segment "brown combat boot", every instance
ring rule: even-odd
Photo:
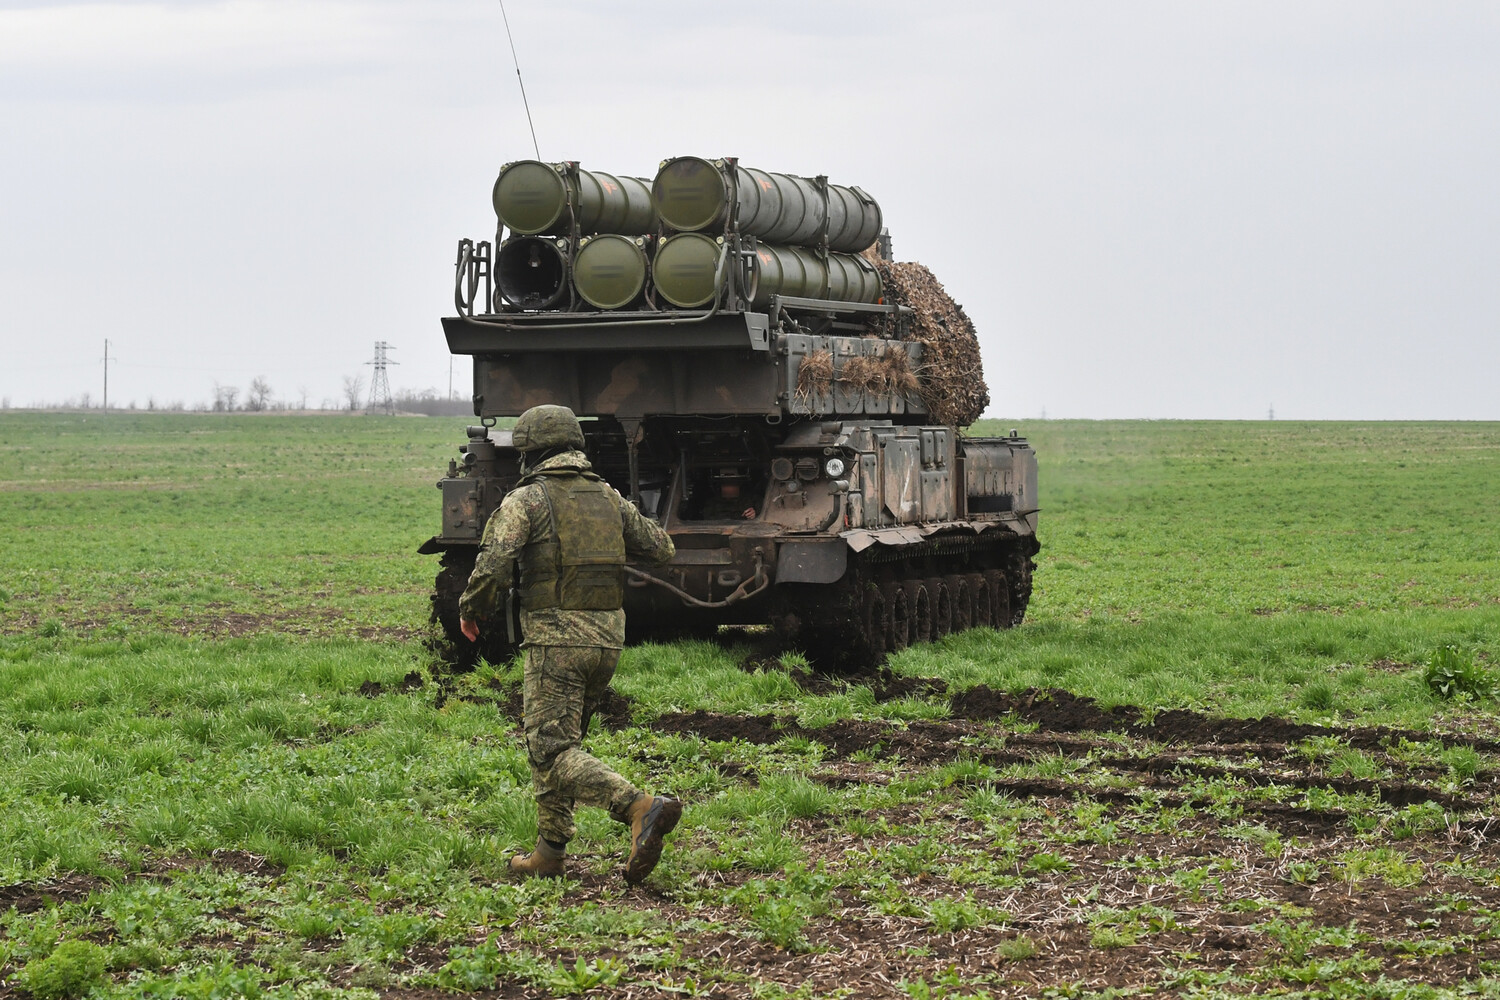
[[[680,801],[667,797],[643,795],[629,807],[628,816],[632,839],[632,845],[624,876],[629,884],[636,885],[643,881],[658,863],[662,849],[664,836],[674,828],[681,817],[683,806]]]
[[[546,840],[539,836],[535,847],[531,852],[512,856],[509,861],[509,869],[512,874],[519,876],[532,876],[550,878],[560,878],[564,876],[564,863],[565,851],[552,847]]]

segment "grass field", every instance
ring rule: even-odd
[[[0,991],[41,996],[611,996],[1113,996],[1500,997],[1500,712],[1490,689],[1500,660],[1500,425],[1072,422],[1024,424],[1042,458],[1042,551],[1028,623],[1010,632],[978,630],[892,657],[883,672],[825,678],[757,632],[625,651],[610,717],[589,746],[639,783],[685,797],[690,807],[656,874],[638,891],[619,878],[625,838],[603,815],[583,813],[565,885],[507,882],[503,860],[535,835],[526,764],[515,735],[518,665],[498,664],[438,685],[423,643],[433,562],[414,550],[438,525],[437,481],[463,435],[463,420],[2,413],[0,424],[0,908]],[[1428,678],[1473,691],[1442,698]]]

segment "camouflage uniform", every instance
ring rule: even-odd
[[[530,607],[523,595],[521,621],[526,657],[524,681],[525,737],[538,807],[540,835],[547,840],[564,844],[574,836],[574,804],[603,807],[619,822],[629,822],[625,812],[643,792],[579,747],[586,724],[612,678],[624,640],[625,615],[622,609],[570,610],[557,607]],[[475,621],[494,619],[515,579],[517,561],[525,562],[553,540],[552,508],[543,483],[533,480],[509,492],[486,526],[475,568],[459,604],[462,617]],[[611,488],[601,484],[618,507],[626,555],[660,565],[673,557],[675,547],[667,533]],[[591,465],[581,451],[566,449],[525,470],[533,476],[547,472],[573,482],[568,473],[588,473]],[[533,583],[522,576],[522,587]]]

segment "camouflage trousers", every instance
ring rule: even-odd
[[[538,810],[539,835],[553,842],[567,842],[575,835],[574,810],[576,804],[604,808],[617,822],[628,823],[627,809],[642,793],[635,786],[579,747],[585,728],[613,676],[621,651],[602,647],[529,646],[524,669],[524,732]]]

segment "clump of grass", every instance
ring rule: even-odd
[[[1302,690],[1299,697],[1300,704],[1305,708],[1317,711],[1327,711],[1333,709],[1335,702],[1335,692],[1333,687],[1328,681],[1320,679],[1306,685]]]
[[[1352,885],[1357,884],[1369,878],[1378,878],[1390,885],[1400,888],[1411,887],[1421,882],[1425,873],[1421,863],[1408,860],[1405,854],[1392,848],[1377,848],[1369,850],[1352,850],[1344,853],[1339,859],[1343,879]]]
[[[436,971],[420,980],[457,993],[493,989],[500,981],[513,980],[540,982],[551,976],[557,970],[528,950],[498,947],[494,934],[483,945],[454,947],[450,952],[450,960]]]
[[[802,934],[808,916],[794,901],[778,899],[766,899],[753,905],[750,910],[750,919],[759,932],[762,939],[780,948],[788,950],[801,950],[807,946]]]
[[[1471,782],[1477,775],[1482,765],[1482,756],[1470,746],[1454,746],[1443,751],[1440,756],[1442,763],[1446,765],[1453,779],[1461,783]]]
[[[1437,648],[1429,657],[1422,673],[1429,691],[1435,696],[1446,700],[1495,698],[1500,691],[1500,687],[1491,673],[1475,659],[1474,654],[1455,645],[1451,644]]]
[[[1136,936],[1132,929],[1109,926],[1099,926],[1093,932],[1090,939],[1091,946],[1101,949],[1109,950],[1130,946],[1136,944]]]
[[[107,964],[105,949],[96,944],[81,940],[63,941],[49,956],[28,963],[18,974],[18,981],[38,1000],[62,1000],[66,998],[80,997],[104,982]]]

